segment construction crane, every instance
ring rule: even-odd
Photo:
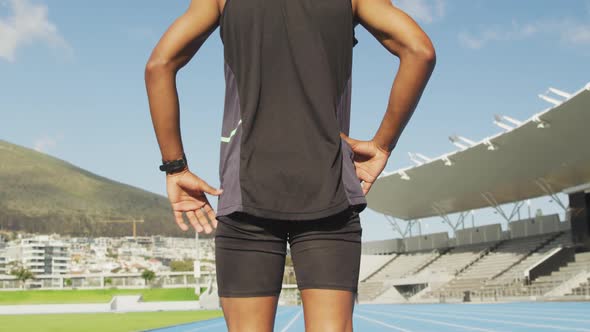
[[[121,218],[115,218],[111,219],[103,219],[95,220],[96,222],[107,223],[132,223],[132,228],[133,238],[135,239],[137,235],[137,223],[143,223],[146,221],[142,218],[137,219]]]

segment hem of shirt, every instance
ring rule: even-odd
[[[234,212],[243,212],[258,217],[270,219],[285,220],[289,220],[293,221],[300,220],[308,220],[325,218],[344,211],[351,206],[360,213],[366,206],[366,202],[363,195],[358,197],[346,198],[345,200],[331,207],[319,211],[309,212],[285,212],[270,210],[247,206],[240,204],[218,209],[217,216],[223,216],[228,215]]]
[[[351,208],[358,213],[362,212],[367,207],[367,203],[366,198],[363,194],[363,196],[358,196],[350,197],[349,199]]]

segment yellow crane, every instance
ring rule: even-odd
[[[137,223],[143,223],[146,221],[142,218],[137,219],[121,218],[115,218],[111,219],[104,219],[96,220],[97,222],[112,223],[132,223],[132,226],[133,238],[136,238],[137,230]]]

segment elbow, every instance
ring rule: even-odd
[[[412,56],[422,62],[426,64],[429,68],[434,68],[436,61],[436,53],[434,48],[431,43],[428,43],[421,45],[413,50],[412,51]]]
[[[413,59],[419,61],[423,63],[428,67],[432,69],[435,67],[436,61],[436,52],[433,45],[431,41],[426,37],[421,41],[417,42],[413,45],[407,48],[407,55]]]
[[[434,47],[430,44],[429,46],[425,47],[419,51],[419,58],[421,59],[431,67],[434,68],[434,67],[436,63],[436,53]]]
[[[155,59],[151,59],[146,63],[144,73],[144,78],[146,83],[163,74],[168,74],[177,72],[171,61],[164,59]]]

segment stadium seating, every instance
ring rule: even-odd
[[[440,255],[438,251],[427,251],[425,252],[419,252],[400,254],[397,255],[384,266],[363,281],[359,283],[359,301],[367,301],[373,299],[387,290],[388,286],[386,282],[390,282],[394,279],[402,277],[429,261]]]
[[[568,230],[536,235],[433,250],[389,255],[363,255],[361,262],[361,276],[359,286],[359,300],[364,302],[387,303],[418,302],[452,299],[456,300],[468,295],[483,300],[492,297],[496,299],[503,297],[549,296],[578,295],[590,295],[590,252],[579,252],[575,254],[575,260],[546,276],[538,277],[526,286],[525,272],[542,260],[553,250],[560,247],[573,247],[571,234]]]
[[[513,239],[503,241],[481,258],[461,272],[455,279],[451,280],[448,284],[429,294],[437,297],[442,294],[452,297],[462,297],[465,291],[469,291],[476,295],[480,294],[478,292],[484,285],[484,283],[500,273],[506,271],[529,255],[545,245],[556,237],[556,233],[552,233],[522,238]]]
[[[536,279],[527,287],[530,294],[545,294],[579,273],[586,271],[586,272],[590,271],[590,252],[583,252],[581,253],[576,253],[574,261],[560,268],[549,275],[540,277]]]
[[[375,273],[382,268],[386,264],[391,261],[398,255],[393,254],[391,255],[363,255],[361,256],[359,277],[359,281],[363,281]]]
[[[438,252],[434,251],[429,251],[425,252],[419,252],[399,254],[397,258],[393,260],[382,269],[369,278],[372,281],[379,281],[390,280],[396,278],[400,278],[405,276],[412,271],[417,268],[422,264],[436,256],[438,256]]]
[[[490,243],[480,243],[482,244],[477,244],[458,247],[453,248],[437,259],[416,274],[420,276],[425,276],[437,274],[443,274],[454,275],[458,274],[460,270],[469,265],[480,257],[490,247]]]
[[[514,283],[518,283],[522,284],[524,280],[524,271],[539,261],[549,252],[558,247],[571,245],[571,235],[566,232],[560,232],[557,236],[547,244],[543,246],[536,251],[525,257],[519,262],[507,270],[497,276],[492,280],[486,284],[486,288],[494,287],[510,285]]]

